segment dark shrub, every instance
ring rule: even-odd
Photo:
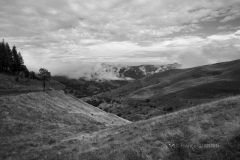
[[[117,116],[121,117],[123,115],[120,113],[118,113]]]
[[[15,78],[16,82],[19,82],[20,78],[18,77]]]
[[[48,144],[51,145],[57,142],[56,141],[55,139],[52,139],[48,141]]]
[[[165,110],[164,111],[172,112],[173,111],[173,107],[167,107],[169,108],[164,108]]]

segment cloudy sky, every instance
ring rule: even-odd
[[[32,70],[36,70],[41,67],[49,68],[56,74],[61,71],[68,72],[73,69],[77,71],[79,67],[83,70],[94,63],[107,62],[134,64],[165,64],[177,62],[182,64],[185,67],[191,67],[206,64],[236,59],[240,58],[240,0],[0,0],[0,38],[3,38],[12,45],[16,45],[18,50],[22,53],[25,60],[25,64]],[[63,69],[68,67],[68,71]]]

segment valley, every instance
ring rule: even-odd
[[[97,107],[120,116],[131,121],[135,121],[152,118],[153,117],[166,114],[193,106],[209,102],[223,98],[240,94],[240,60],[236,60],[234,61],[226,62],[186,69],[175,69],[150,75],[111,91],[95,95],[90,97],[82,98],[85,102],[95,105],[95,104],[99,104]]]
[[[78,98],[82,98],[113,90],[123,86],[136,80],[152,74],[162,72],[168,70],[180,68],[181,66],[180,64],[176,63],[164,65],[150,65],[130,66],[115,64],[108,64],[102,63],[101,65],[96,68],[98,69],[91,69],[93,70],[90,76],[91,77],[79,77],[79,79],[68,78],[67,76],[60,76],[56,75],[52,77],[55,80],[65,85],[66,87],[64,92],[69,93],[73,95]]]

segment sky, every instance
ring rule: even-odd
[[[0,0],[0,38],[3,39],[11,45],[16,45],[17,49],[22,53],[25,63],[30,70],[36,71],[40,68],[46,68],[54,74],[74,74],[81,75],[86,72],[93,66],[102,62],[133,65],[142,64],[168,64],[178,62],[185,68],[208,64],[225,61],[240,59],[240,0],[128,0],[23,0]]]

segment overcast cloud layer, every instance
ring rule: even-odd
[[[12,45],[16,45],[18,49],[23,55],[26,65],[31,69],[36,71],[41,67],[47,68],[54,74],[67,74],[73,77],[80,76],[89,71],[96,63],[105,62],[136,64],[164,64],[177,62],[182,64],[185,67],[191,67],[206,64],[236,59],[240,59],[240,0],[129,0],[33,0],[0,0],[0,38],[3,38]]]

